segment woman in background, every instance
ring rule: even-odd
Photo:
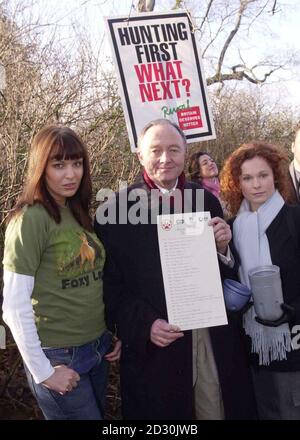
[[[5,240],[4,265],[3,319],[10,328],[23,359],[29,385],[46,419],[102,419],[104,415],[103,405],[105,396],[109,361],[119,359],[120,342],[109,355],[112,335],[106,330],[102,297],[102,271],[105,259],[105,251],[102,244],[93,232],[91,218],[89,212],[91,196],[91,181],[87,151],[80,138],[70,128],[54,125],[43,128],[34,138],[30,152],[27,182],[19,200],[10,214]]]
[[[203,188],[207,190],[213,194],[220,200],[220,185],[218,177],[218,168],[216,163],[208,153],[199,151],[192,155],[189,161],[189,168],[190,180],[200,184]]]

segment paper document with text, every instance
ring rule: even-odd
[[[183,214],[159,215],[157,223],[160,254],[165,291],[169,323],[180,326],[181,331],[227,324],[227,319],[224,301],[216,248],[212,226],[207,226],[210,219],[210,212],[198,212]]]

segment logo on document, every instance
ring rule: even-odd
[[[163,230],[167,231],[171,230],[172,226],[172,224],[171,220],[164,220],[163,222],[162,220],[161,226]]]

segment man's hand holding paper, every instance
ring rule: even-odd
[[[152,325],[150,338],[152,342],[156,345],[160,347],[165,347],[169,345],[176,340],[184,336],[179,327],[174,325],[169,324],[168,322],[162,319],[156,319]]]

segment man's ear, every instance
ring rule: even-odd
[[[143,167],[144,165],[143,156],[141,151],[138,149],[137,151],[137,155],[140,163]]]
[[[295,144],[293,141],[291,145],[291,150],[294,155],[294,148]]]

